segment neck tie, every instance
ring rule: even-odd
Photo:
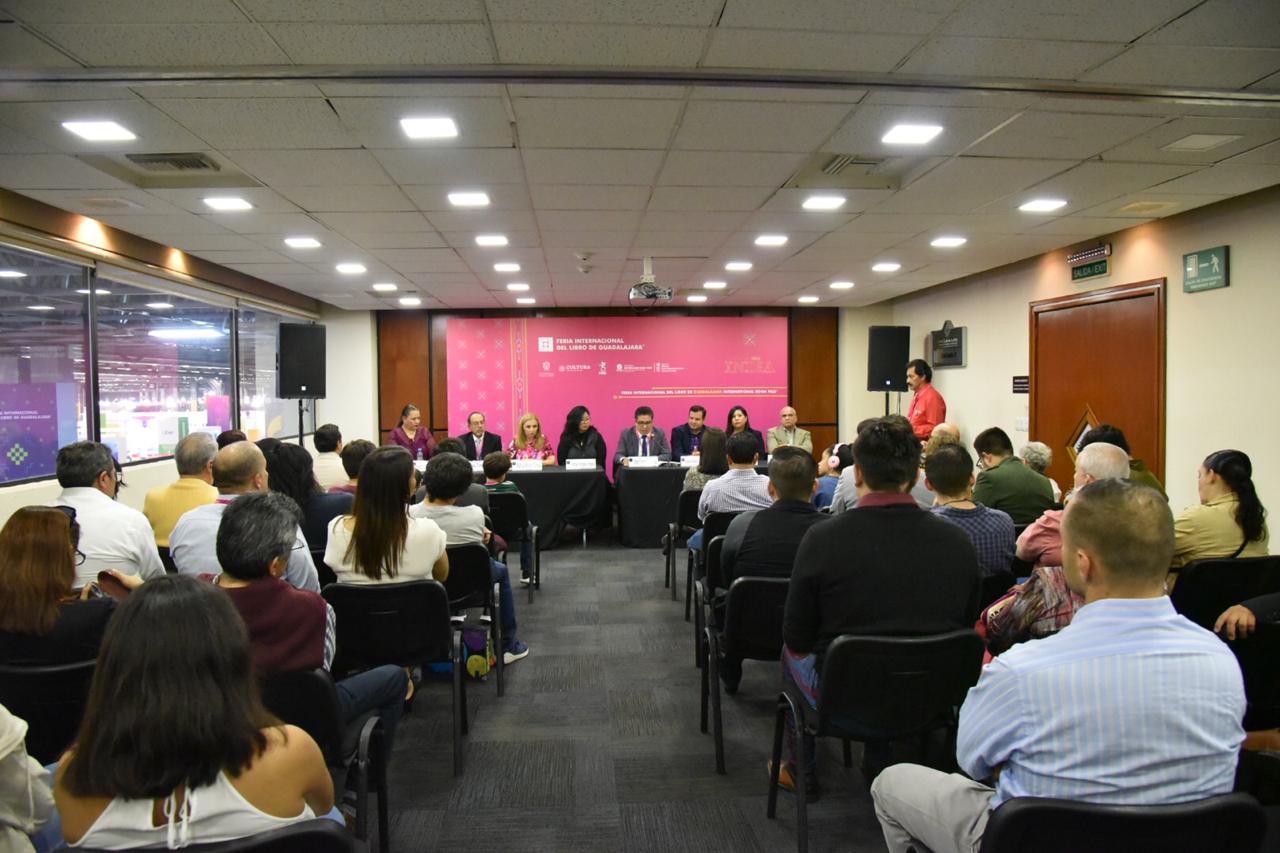
[[[649,451],[648,436],[647,435],[643,436],[642,435],[641,450],[640,456],[649,456]]]

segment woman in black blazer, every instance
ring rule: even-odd
[[[606,446],[604,438],[592,424],[589,411],[585,406],[578,405],[569,411],[559,442],[556,458],[563,464],[566,459],[593,458],[599,467],[604,468],[606,456]]]
[[[744,432],[753,436],[757,445],[759,457],[762,462],[767,457],[767,451],[765,441],[761,432],[752,428],[749,422],[749,416],[746,409],[740,405],[736,405],[729,410],[725,432],[727,438],[736,433]]]

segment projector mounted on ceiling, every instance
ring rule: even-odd
[[[643,273],[640,280],[632,287],[629,293],[629,303],[636,312],[644,312],[652,309],[660,301],[670,301],[673,297],[673,290],[669,288],[659,287],[656,282],[653,270],[651,257],[644,257],[643,262]]]

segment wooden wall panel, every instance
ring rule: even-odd
[[[448,434],[447,383],[447,361],[446,332],[447,314],[433,313],[429,318],[430,376],[430,412],[424,414],[424,420],[438,439]]]
[[[819,453],[823,447],[836,441],[838,410],[838,309],[796,309],[789,314],[789,377],[791,405],[796,409],[800,426],[813,432],[814,452]]]
[[[379,311],[377,315],[378,325],[379,441],[385,441],[387,432],[398,425],[400,412],[406,403],[412,403],[422,410],[424,422],[430,424],[430,376],[428,318],[426,312]]]

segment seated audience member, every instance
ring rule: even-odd
[[[753,436],[748,433],[742,432],[726,438],[727,471],[704,486],[698,502],[698,518],[703,521],[711,512],[738,512],[769,507],[773,503],[768,490],[769,477],[756,473],[755,467],[759,460],[757,445]],[[693,550],[701,550],[703,530],[699,529],[688,540],[688,547]]]
[[[729,410],[725,431],[728,438],[738,434],[745,434],[753,438],[755,442],[754,452],[763,459],[768,453],[764,438],[759,431],[751,427],[747,410],[740,405],[736,405]]]
[[[389,432],[387,443],[403,447],[410,452],[412,458],[422,460],[429,459],[436,449],[436,441],[430,430],[424,427],[421,422],[421,411],[411,402],[402,409],[399,425]]]
[[[811,432],[797,427],[797,411],[789,405],[784,407],[779,411],[780,425],[769,429],[767,436],[767,450],[771,454],[780,446],[792,446],[800,448],[811,454],[813,452]]]
[[[938,496],[931,512],[961,527],[970,538],[977,553],[979,564],[986,575],[1002,574],[1009,571],[1014,554],[1015,538],[1014,524],[1007,513],[977,504],[972,497],[974,479],[972,458],[965,447],[957,443],[947,443],[937,447],[926,457],[925,470],[930,489]]]
[[[858,499],[858,492],[854,482],[852,466],[842,469],[842,474],[833,496],[831,513],[835,514],[856,507]],[[935,502],[935,496],[926,484],[923,469],[923,456],[920,456],[920,469],[910,490],[911,495],[921,509],[929,510]],[[954,441],[949,433],[941,432],[931,438],[932,446]],[[858,426],[859,431],[879,419],[872,418],[861,421]],[[897,419],[910,424],[902,415],[888,415],[889,419]]]
[[[1054,504],[1052,488],[1048,478],[1028,468],[1014,453],[1012,444],[1007,434],[997,426],[982,431],[975,439],[974,446],[982,469],[977,478],[973,495],[974,499],[986,506],[1007,512],[1017,526],[1031,523]]]
[[[96,659],[104,631],[117,605],[111,597],[91,597],[94,587],[87,584],[78,595],[73,591],[80,530],[72,509],[30,506],[18,509],[0,530],[0,661],[7,664],[52,665]]]
[[[414,460],[404,448],[384,446],[371,453],[362,464],[352,514],[334,519],[329,526],[329,537],[324,560],[334,571],[339,582],[360,584],[400,582],[432,578],[443,582],[449,576],[445,534],[432,520],[409,516],[408,506],[415,480]]]
[[[248,441],[246,434],[242,431],[237,429],[229,429],[221,432],[216,438],[216,442],[219,450],[231,444],[242,441]]]
[[[652,409],[647,406],[639,406],[634,413],[634,426],[622,430],[615,451],[613,463],[615,471],[619,465],[627,465],[629,457],[644,457],[655,456],[664,462],[671,459],[670,449],[665,436],[661,429],[654,426],[654,417]]]
[[[705,485],[728,471],[726,440],[727,436],[722,430],[712,427],[702,429],[699,445],[699,461],[697,466],[687,469],[681,490],[702,490]]]
[[[1167,498],[1164,487],[1142,460],[1133,458],[1131,448],[1121,428],[1108,424],[1102,424],[1089,430],[1082,438],[1077,451],[1095,442],[1109,443],[1120,448],[1130,457],[1130,470],[1129,479],[1134,482],[1154,488]]]
[[[836,514],[857,507],[858,493],[855,483],[854,467],[851,460],[849,465],[842,467],[838,482],[832,498],[831,513]],[[859,422],[855,430],[855,435],[860,435],[862,431],[877,421],[877,418],[866,418]],[[849,443],[850,453],[854,444]]]
[[[1252,478],[1252,465],[1248,456],[1239,450],[1222,450],[1208,455],[1198,470],[1197,487],[1200,504],[1186,509],[1175,520],[1175,550],[1171,566],[1179,568],[1194,560],[1210,558],[1266,556],[1269,552],[1269,534],[1266,523],[1266,512],[1258,497]]]
[[[483,461],[483,468],[486,479],[484,486],[487,492],[506,493],[522,493],[517,484],[506,479],[511,467],[511,460],[504,452],[498,451],[486,455]],[[522,575],[521,580],[522,585],[528,585],[532,580],[530,571],[533,566],[533,558],[534,542],[527,538],[520,541],[520,563]],[[506,551],[505,542],[500,551]],[[455,501],[455,506],[461,505]]]
[[[486,418],[484,412],[474,411],[468,415],[468,432],[456,437],[463,445],[462,455],[470,461],[480,461],[490,453],[502,451],[502,441],[500,435],[487,432],[485,428],[486,424]]]
[[[161,577],[144,584],[121,605],[103,642],[77,738],[58,766],[53,792],[67,843],[94,848],[176,847],[251,836],[328,813],[334,805],[333,785],[320,748],[302,728],[278,724],[259,702],[246,628],[225,592],[199,580],[178,575]]]
[[[468,486],[467,490],[457,499],[457,506],[479,506],[486,516],[490,514],[490,509],[487,490],[479,483],[473,481]],[[464,445],[459,439],[450,437],[440,440],[435,453],[453,453],[457,455],[463,455]],[[414,497],[413,503],[416,504],[426,499],[427,492],[424,478]]]
[[[143,512],[151,525],[156,543],[160,547],[167,548],[169,535],[180,516],[194,507],[210,503],[217,498],[217,489],[213,486],[212,463],[218,449],[213,437],[203,432],[195,432],[184,437],[175,448],[174,459],[180,478],[171,484],[150,489],[145,496]]]
[[[554,449],[541,429],[540,419],[531,412],[521,417],[518,423],[516,435],[508,445],[507,452],[512,459],[538,459],[545,465],[556,465],[557,459]]]
[[[603,437],[592,424],[590,413],[586,407],[579,405],[570,410],[560,437],[556,455],[562,464],[568,459],[592,459],[602,471],[605,467],[607,451]]]
[[[137,510],[119,503],[116,499],[123,480],[109,448],[101,443],[86,441],[66,445],[57,452],[56,475],[62,490],[49,506],[69,506],[76,510],[80,531],[80,550],[86,558],[78,564],[75,585],[77,589],[94,581],[100,571],[115,571],[148,579],[165,574],[151,526],[146,517]]]
[[[919,442],[904,417],[878,418],[858,435],[853,448],[855,479],[859,495],[857,507],[811,529],[796,552],[784,614],[783,678],[797,686],[812,707],[816,708],[822,664],[828,645],[841,634],[929,635],[970,627],[977,616],[981,573],[973,543],[961,528],[921,509],[908,492],[918,474]],[[887,760],[888,743],[872,740],[864,752],[864,772],[871,774]],[[794,785],[794,721],[789,720],[790,756],[779,777],[786,788]],[[815,750],[806,750],[813,764],[805,770],[808,795],[816,798],[817,786]]]
[[[1024,445],[1019,454],[1025,465],[1035,472],[1045,476],[1049,479],[1055,503],[1062,503],[1062,490],[1056,481],[1048,477],[1047,470],[1052,463],[1053,458],[1051,449],[1045,443],[1033,441]]]
[[[937,436],[943,435],[949,437],[959,444],[961,437],[959,428],[955,425],[948,422],[941,422],[932,427],[929,438],[931,439]]]
[[[816,508],[823,509],[831,506],[839,480],[841,472],[852,464],[852,450],[850,445],[842,443],[824,448],[817,470],[818,474],[817,487],[813,497],[813,503]]]
[[[268,478],[266,457],[258,446],[249,442],[238,442],[219,450],[213,465],[214,484],[219,489],[219,498],[213,503],[191,509],[180,518],[170,537],[170,552],[179,573],[216,575],[221,569],[217,560],[216,545],[217,529],[226,506],[242,495],[267,491]],[[296,532],[294,547],[290,554],[285,580],[296,588],[319,592],[318,574],[305,536],[300,525]]]
[[[313,439],[316,452],[314,460],[314,476],[323,491],[329,491],[334,487],[347,483],[349,479],[342,464],[341,453],[344,446],[341,433],[337,425],[329,423],[316,428]]]
[[[377,448],[370,440],[358,439],[344,444],[340,457],[344,472],[347,478],[343,484],[331,487],[329,491],[333,493],[345,492],[354,495],[357,487],[359,469],[365,458]]]
[[[0,849],[10,853],[27,853],[34,850],[49,850],[62,841],[55,822],[49,823],[55,814],[52,792],[49,785],[47,772],[26,750],[25,739],[29,725],[0,704]]]
[[[1049,797],[1109,805],[1154,805],[1192,802],[1232,791],[1246,703],[1240,671],[1232,652],[1213,635],[1176,613],[1164,591],[1165,574],[1173,551],[1173,519],[1166,503],[1156,490],[1117,478],[1085,485],[1069,502],[1063,524],[1063,550],[1068,583],[1086,602],[1070,625],[1053,637],[1015,647],[987,665],[960,710],[956,758],[966,777],[906,763],[887,768],[872,785],[872,798],[890,852],[923,847],[936,852],[979,849],[990,810],[1015,797]]]
[[[1064,510],[1046,510],[1017,540],[1016,557],[1034,565],[1030,576],[985,610],[981,618],[990,651],[997,655],[1016,643],[1048,636],[1068,626],[1084,600],[1070,589],[1063,569],[1061,523]],[[1129,473],[1128,456],[1124,451],[1113,445],[1097,443],[1081,451],[1076,458],[1072,489],[1079,489],[1095,481],[1113,479],[1127,479]]]
[[[455,502],[471,482],[471,470],[465,459],[457,455],[445,453],[436,455],[428,464],[425,479],[427,499],[410,510],[411,517],[431,520],[445,533],[447,545],[488,544],[492,533],[485,525],[485,515],[477,506],[458,506]],[[528,647],[516,637],[517,625],[514,602],[507,566],[491,558],[490,563],[492,581],[499,583],[503,641],[504,663],[510,664],[528,655]]]
[[[331,668],[335,647],[335,617],[332,609],[318,593],[295,589],[281,579],[292,549],[299,513],[296,503],[282,493],[271,492],[244,496],[231,504],[223,514],[217,536],[217,555],[223,570],[215,582],[226,592],[247,627],[256,675],[260,678],[302,670]],[[370,711],[377,710],[386,730],[387,753],[403,710],[408,681],[404,668],[385,664],[334,682],[343,723],[350,724]]]
[[[699,455],[705,430],[706,408],[700,405],[692,405],[689,410],[686,423],[674,427],[671,432],[671,459],[678,461],[685,456]]]
[[[323,491],[315,476],[312,455],[301,446],[294,444],[282,444],[272,456],[267,458],[269,490],[290,496],[301,511],[301,528],[309,549],[313,552],[323,552],[327,544],[327,526],[333,518],[350,513],[354,498],[352,494],[343,492],[333,493]]]
[[[1229,640],[1244,639],[1254,632],[1258,622],[1280,622],[1280,592],[1261,595],[1230,607],[1219,616],[1215,623],[1214,630]]]

